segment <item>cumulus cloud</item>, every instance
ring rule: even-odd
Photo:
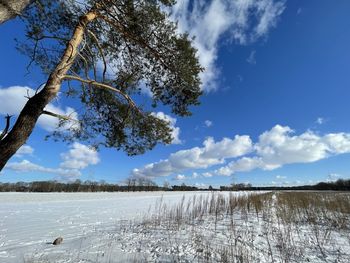
[[[267,168],[261,159],[262,158],[254,157],[252,158],[248,157],[244,157],[238,160],[234,161],[233,161],[226,165],[214,171],[215,175],[229,176],[237,172],[245,172],[253,170],[257,168],[260,168],[264,170],[270,170],[268,166]]]
[[[7,165],[6,166],[7,169],[22,173],[29,172],[39,172],[53,174],[59,175],[65,177],[77,177],[81,175],[80,171],[75,169],[50,168],[44,167],[33,163],[27,160],[23,160],[20,162],[12,162]]]
[[[182,142],[180,138],[179,139],[180,133],[180,128],[175,126],[177,121],[177,119],[172,117],[168,115],[163,112],[157,112],[152,114],[154,116],[169,123],[170,126],[172,130],[171,137],[172,135],[172,144],[181,144]]]
[[[20,111],[22,110],[28,99],[27,96],[31,97],[35,94],[35,90],[25,86],[13,86],[9,87],[0,89],[0,114],[3,115],[9,114],[10,115],[19,115]],[[41,115],[38,120],[38,125],[42,128],[46,130],[51,132],[57,128],[59,121],[56,117],[51,116],[47,115]],[[77,119],[78,116],[74,109],[70,107],[63,109],[54,105],[55,104],[49,103],[45,109],[45,110],[61,115],[69,116],[72,119]],[[75,128],[79,128],[77,122],[68,122],[62,129],[66,129],[70,127]]]
[[[59,176],[64,179],[70,179],[81,176],[81,170],[91,165],[96,165],[100,160],[97,151],[85,145],[75,142],[71,147],[69,151],[61,154],[62,161],[60,164],[59,168],[51,168],[42,166],[31,162],[25,159],[19,162],[12,162],[8,163],[5,167],[6,169],[11,170],[18,172],[24,173],[31,172],[38,172],[58,175]],[[30,152],[30,148],[26,147],[21,152]]]
[[[61,168],[70,169],[83,169],[90,165],[94,165],[98,163],[99,163],[100,159],[99,160],[98,152],[93,148],[91,148],[85,145],[75,142],[71,147],[71,148],[68,152],[60,154],[63,161],[60,165]]]
[[[15,156],[18,157],[22,157],[24,155],[29,155],[33,154],[34,150],[31,146],[27,145],[24,145],[20,147],[17,151]]]
[[[225,35],[230,39],[240,44],[248,44],[254,42],[258,39],[267,35],[271,28],[275,26],[278,19],[285,9],[286,4],[286,0],[216,0],[210,1],[200,0],[196,1],[184,0],[179,0],[171,10],[171,17],[178,22],[179,32],[189,32],[190,36],[195,36],[194,45],[198,50],[198,54],[201,65],[206,69],[201,75],[201,79],[203,83],[203,90],[210,91],[217,89],[216,82],[219,75],[219,70],[216,63],[220,39]]]
[[[132,174],[136,176],[147,176],[151,177],[166,176],[189,169],[199,169],[211,167],[211,166],[224,163],[225,159],[238,157],[246,154],[252,151],[252,142],[249,136],[235,136],[233,139],[225,138],[216,143],[212,137],[207,138],[203,143],[203,147],[196,147],[189,149],[176,152],[170,155],[168,159],[146,165],[142,168],[133,170]]]
[[[224,165],[212,171],[207,171],[201,174],[193,172],[192,178],[203,177],[209,177],[215,175],[230,176],[238,172],[248,172],[255,169],[272,170],[279,168],[287,164],[315,162],[329,157],[350,152],[350,133],[333,133],[322,135],[309,131],[296,135],[290,127],[286,126],[276,125],[271,129],[262,133],[254,145],[252,141],[248,135],[241,136],[237,135],[233,139],[225,138],[220,141],[216,142],[210,137],[203,142],[203,147],[196,147],[189,149],[176,152],[170,155],[168,159],[146,165],[142,168],[133,170],[131,174],[142,176],[148,176],[152,177],[165,176],[187,170],[207,169],[215,165]],[[277,180],[286,179],[282,176],[276,176]],[[228,159],[234,159],[227,163]]]
[[[238,172],[247,172],[259,168],[265,170],[272,170],[281,167],[286,164],[301,163],[309,163],[318,161],[326,158],[332,156],[346,153],[350,153],[350,134],[343,133],[329,134],[321,136],[311,131],[307,131],[299,135],[293,135],[294,131],[290,127],[286,126],[277,125],[270,130],[265,132],[259,136],[259,140],[254,146],[254,152],[255,156],[251,157],[245,157],[231,162],[215,171],[216,174],[228,176]]]

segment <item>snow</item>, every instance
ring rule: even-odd
[[[92,262],[110,263],[115,262],[329,262],[350,263],[350,222],[349,213],[339,217],[344,225],[340,228],[321,221],[315,225],[298,217],[290,223],[286,223],[289,217],[284,218],[283,213],[289,213],[279,202],[279,194],[267,193],[261,196],[264,205],[259,210],[255,206],[260,202],[242,203],[237,198],[234,212],[230,213],[228,201],[238,197],[250,197],[264,192],[249,193],[245,192],[224,193],[194,192],[133,192],[129,193],[0,193],[0,262],[5,263]],[[324,214],[314,213],[320,218],[336,219],[337,213]],[[63,236],[63,244],[56,246],[52,245],[53,240]],[[211,213],[208,209],[213,203],[215,208]]]
[[[50,258],[55,258],[54,254],[70,255],[92,247],[96,248],[99,244],[90,244],[89,238],[107,238],[114,233],[113,229],[120,227],[121,222],[127,222],[131,220],[139,220],[162,196],[164,202],[170,204],[178,202],[183,196],[185,192],[133,192],[123,193],[116,193],[0,193],[0,262],[11,262],[15,263],[32,261],[31,257],[38,255],[51,255]],[[62,245],[57,247],[48,244],[61,235],[64,240]],[[188,192],[186,196],[190,196],[201,193]],[[67,262],[67,258],[62,257],[62,262]],[[98,242],[103,245],[103,239]],[[74,262],[79,262],[75,259],[70,259]]]

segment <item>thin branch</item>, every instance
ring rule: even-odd
[[[8,115],[4,118],[6,119],[6,124],[5,128],[2,132],[0,136],[0,141],[6,136],[9,130],[10,126],[10,120],[12,116]]]
[[[70,40],[67,38],[63,38],[58,36],[54,36],[44,35],[42,36],[41,36],[37,38],[35,38],[35,40],[40,41],[44,39],[53,39],[61,41],[67,42]]]
[[[94,53],[88,44],[87,46],[86,44],[86,52],[90,54],[87,54],[90,56],[91,62],[93,69],[93,73],[95,81],[97,78],[97,74],[96,65],[97,65],[94,57]]]
[[[33,51],[31,59],[29,63],[26,68],[27,72],[26,72],[25,76],[29,75],[30,71],[29,69],[34,61],[35,61],[37,50],[38,42],[40,41],[36,40],[35,42]]]
[[[134,36],[130,34],[126,31],[124,26],[119,23],[117,23],[114,21],[105,16],[101,15],[99,15],[98,18],[100,18],[109,24],[119,32],[125,36],[127,38],[137,43],[146,49],[148,49],[159,62],[163,65],[165,69],[171,70],[169,66],[163,61],[159,53],[156,51],[147,43],[142,39]]]
[[[77,53],[79,57],[83,60],[85,66],[84,70],[86,78],[88,78],[88,63],[85,57],[78,51]]]
[[[105,76],[107,68],[107,63],[104,55],[103,52],[102,48],[99,43],[98,39],[94,33],[92,31],[88,30],[87,30],[90,35],[91,35],[94,42],[95,42],[98,49],[103,60],[104,65],[103,76],[102,80],[104,83],[105,77]]]
[[[86,79],[82,79],[82,78],[70,75],[65,75],[64,79],[71,80],[76,80],[81,82],[84,83],[90,84],[97,87],[109,90],[115,92],[119,94],[127,100],[130,105],[134,108],[142,115],[144,115],[143,114],[132,99],[130,99],[132,98],[120,90],[109,85],[95,81],[95,80]]]
[[[79,121],[68,116],[58,114],[48,111],[45,110],[41,113],[43,114],[58,118],[58,119],[67,120],[65,121],[70,121],[79,122]]]

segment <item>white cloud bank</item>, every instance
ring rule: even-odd
[[[212,137],[205,140],[202,148],[196,147],[191,149],[179,151],[170,155],[168,159],[149,164],[139,169],[134,169],[131,174],[142,176],[158,177],[195,169],[206,169],[215,165],[224,164],[226,160],[235,158],[236,159],[213,171],[202,174],[202,176],[216,175],[229,176],[239,172],[248,172],[255,169],[272,170],[279,168],[286,164],[315,162],[329,157],[350,152],[350,133],[332,133],[321,136],[311,131],[307,131],[299,135],[294,135],[294,131],[290,127],[286,126],[276,125],[272,129],[261,134],[257,142],[254,144],[248,135],[241,136],[237,135],[232,139],[226,138],[216,143]]]
[[[172,10],[172,18],[178,21],[178,27],[180,32],[188,32],[191,36],[195,36],[194,46],[198,49],[198,54],[201,65],[206,69],[201,75],[201,79],[203,83],[203,90],[210,91],[217,89],[216,80],[218,79],[219,71],[216,64],[219,42],[224,34],[229,39],[240,44],[248,44],[254,42],[259,38],[266,37],[271,28],[275,27],[277,21],[279,17],[283,12],[286,6],[286,0],[214,0],[210,1],[202,0],[195,1],[185,0],[178,0]]]
[[[265,132],[259,136],[259,141],[255,145],[255,156],[251,157],[245,157],[231,162],[227,165],[216,170],[215,174],[228,176],[238,172],[246,172],[258,168],[265,170],[272,170],[281,167],[286,164],[301,163],[309,163],[318,161],[328,157],[345,153],[350,153],[350,134],[344,133],[328,134],[321,136],[311,131],[308,131],[299,135],[293,135],[294,131],[287,126],[276,125],[269,131]]]
[[[22,173],[33,172],[37,172],[53,174],[59,175],[65,177],[77,177],[81,175],[80,171],[76,170],[70,170],[59,168],[49,168],[38,165],[31,162],[27,160],[23,160],[20,162],[12,162],[7,165],[6,164],[6,168],[14,171]]]
[[[6,115],[6,114],[18,116],[21,111],[28,100],[27,96],[31,97],[35,94],[35,90],[25,86],[12,86],[5,88],[0,88],[0,115]],[[41,115],[38,120],[38,125],[42,128],[50,132],[56,129],[58,125],[59,121],[56,117],[54,117],[47,115]],[[69,116],[72,119],[77,119],[77,114],[73,108],[67,107],[63,109],[54,105],[50,102],[45,109],[45,110],[61,115]],[[72,127],[77,128],[77,122],[68,122],[64,128]]]
[[[4,168],[18,172],[24,173],[29,172],[37,172],[53,174],[61,176],[62,179],[68,180],[73,179],[81,175],[81,170],[91,165],[95,165],[99,163],[100,159],[96,150],[85,145],[76,142],[71,146],[69,151],[61,154],[62,161],[59,168],[48,168],[31,162],[25,159],[19,162],[9,162]]]
[[[249,136],[235,136],[234,139],[225,138],[219,142],[215,142],[213,138],[210,137],[205,140],[202,147],[195,147],[191,149],[179,151],[170,155],[168,159],[155,163],[151,163],[140,169],[134,169],[131,173],[135,176],[147,176],[152,177],[165,176],[190,169],[203,169],[215,165],[224,163],[225,159],[238,157],[247,154],[252,151],[252,142]]]

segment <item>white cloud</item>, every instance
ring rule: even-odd
[[[202,176],[208,178],[213,176],[213,174],[209,172],[204,172],[206,173],[202,173]]]
[[[256,52],[254,49],[250,54],[246,61],[250,64],[255,65],[256,63]]]
[[[259,19],[258,25],[255,27],[254,32],[253,39],[257,39],[258,38],[266,35],[270,28],[275,26],[277,21],[277,19],[283,12],[285,8],[286,1],[281,1],[277,2],[277,1],[262,0],[260,1],[254,1],[256,2],[256,6]]]
[[[193,172],[192,177],[192,178],[196,179],[195,178],[199,177],[199,174],[197,172]]]
[[[82,144],[75,142],[71,147],[71,148],[68,152],[60,154],[63,161],[60,165],[61,168],[68,169],[83,169],[90,165],[94,165],[98,163],[99,163],[100,159],[99,160],[98,152],[94,149]]]
[[[276,125],[269,131],[264,132],[259,138],[259,142],[255,146],[257,155],[261,156],[265,164],[267,164],[280,166],[284,164],[293,163],[305,163],[317,161],[328,156],[328,145],[323,141],[321,137],[310,131],[308,131],[298,136],[293,136],[294,131],[287,126]],[[341,147],[340,145],[335,146]]]
[[[11,170],[22,173],[33,172],[38,172],[58,175],[63,179],[70,179],[81,176],[81,170],[91,165],[97,164],[100,160],[97,152],[93,149],[81,144],[76,142],[71,147],[69,151],[61,154],[62,161],[59,168],[50,168],[35,164],[27,160],[23,160],[19,162],[11,162],[6,165],[5,168]],[[22,152],[30,152],[30,148],[24,148],[27,149]]]
[[[318,161],[326,158],[332,156],[346,153],[350,153],[350,134],[343,133],[331,134],[327,134],[323,136],[318,135],[311,131],[307,131],[299,135],[293,135],[294,131],[287,126],[277,125],[270,130],[265,132],[259,136],[259,140],[254,146],[255,151],[254,152],[255,156],[251,157],[244,157],[238,160],[233,161],[227,165],[220,168],[215,171],[215,174],[229,176],[237,172],[247,172],[255,169],[272,170],[281,167],[286,164],[301,163],[309,163]]]
[[[220,39],[225,35],[230,39],[240,44],[248,44],[253,42],[262,37],[265,37],[271,29],[275,26],[279,16],[281,15],[285,8],[285,0],[220,0],[210,1],[200,0],[196,1],[184,0],[179,0],[171,10],[173,19],[178,21],[179,32],[189,32],[191,36],[196,36],[194,44],[197,49],[200,62],[205,69],[201,76],[203,84],[203,90],[210,91],[217,89],[216,82],[219,76],[219,70],[216,63]]]
[[[205,122],[204,123],[206,127],[211,127],[213,124],[213,122],[209,120],[205,120]]]
[[[173,179],[179,181],[187,179],[186,178],[186,176],[184,175],[178,174],[180,175],[178,175]]]
[[[177,121],[177,119],[170,116],[162,112],[156,112],[158,113],[153,113],[154,116],[162,120],[169,122],[170,128],[171,126],[172,131],[171,135],[173,140],[172,139],[172,144],[181,144],[182,142],[180,138],[179,139],[180,133],[180,128],[175,126]]]
[[[27,160],[23,160],[20,162],[12,162],[6,165],[6,169],[12,170],[18,172],[24,173],[29,172],[39,172],[53,174],[59,175],[65,177],[77,177],[81,175],[80,171],[76,169],[71,169],[53,168],[49,168],[38,165],[31,162]]]
[[[27,145],[24,145],[20,147],[17,151],[15,156],[18,157],[22,157],[24,155],[29,155],[33,154],[34,150],[31,146]]]
[[[17,116],[23,108],[26,103],[28,99],[27,96],[31,97],[35,94],[35,90],[25,86],[13,86],[9,87],[0,89],[0,114],[4,115],[8,114]],[[38,125],[42,128],[48,131],[52,131],[56,129],[59,122],[58,118],[47,115],[41,115],[38,120]],[[73,108],[67,107],[63,109],[54,105],[50,102],[45,109],[45,110],[61,115],[69,116],[72,119],[77,119],[77,114]],[[70,127],[79,128],[77,122],[68,122],[64,128],[62,129],[66,129]]]
[[[215,174],[225,176],[229,176],[237,172],[245,172],[253,170],[257,168],[260,168],[266,170],[270,170],[269,167],[265,167],[265,165],[261,159],[262,158],[254,157],[252,158],[248,157],[244,157],[238,160],[234,161],[233,161],[226,165],[214,171]]]
[[[209,137],[203,143],[203,147],[196,147],[189,149],[176,152],[170,155],[168,159],[146,165],[142,168],[133,170],[132,174],[136,176],[148,176],[153,177],[164,176],[190,169],[198,169],[207,168],[217,164],[222,164],[228,158],[233,158],[244,155],[252,151],[252,143],[249,136],[235,136],[234,139],[225,138],[218,142],[215,142],[213,138]]]
[[[316,121],[317,124],[321,125],[325,122],[324,118],[320,117],[318,117]]]
[[[207,169],[215,165],[224,164],[227,159],[235,159],[230,162],[212,171],[206,171],[200,175],[203,177],[208,177],[214,175],[230,176],[238,172],[248,172],[255,169],[272,170],[279,168],[287,164],[315,162],[329,157],[350,152],[350,133],[334,133],[326,134],[322,136],[311,131],[307,131],[299,135],[295,135],[293,130],[287,126],[276,125],[270,130],[266,131],[260,135],[258,140],[254,145],[249,136],[246,135],[242,136],[236,135],[233,139],[225,138],[220,141],[216,142],[210,137],[203,142],[203,147],[196,147],[189,149],[176,152],[170,155],[168,159],[146,165],[139,169],[134,169],[131,173],[135,175],[155,177],[162,176],[167,176],[171,174],[193,169]],[[197,172],[193,172],[192,178],[200,177]],[[284,179],[284,176],[277,176],[276,179]]]

